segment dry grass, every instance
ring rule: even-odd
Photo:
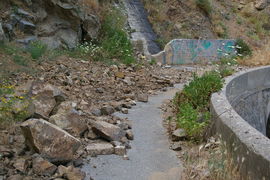
[[[253,51],[253,55],[252,57],[248,57],[241,60],[239,60],[239,63],[243,65],[252,66],[253,66],[270,65],[270,43],[266,44],[263,48],[258,50],[254,52]]]
[[[240,179],[237,167],[235,165],[231,156],[227,151],[224,145],[220,144],[218,139],[215,143],[207,142],[209,143],[193,146],[188,148],[184,150],[184,154],[182,158],[183,158],[185,168],[182,175],[182,179],[187,180],[238,180]]]

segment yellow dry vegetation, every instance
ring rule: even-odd
[[[255,66],[270,65],[270,43],[267,43],[264,47],[253,52],[253,55],[251,57],[247,57],[241,60],[239,60],[239,63],[243,65],[251,66]]]

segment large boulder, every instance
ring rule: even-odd
[[[49,118],[49,122],[50,122],[65,130],[71,134],[75,136],[80,136],[88,129],[85,118],[79,114],[79,112],[75,110],[74,105],[76,104],[70,101],[66,101],[64,102],[63,102],[59,105],[57,113]]]
[[[25,137],[27,146],[36,152],[41,154],[42,157],[47,159],[51,162],[61,163],[68,162],[73,159],[73,157],[78,148],[80,147],[81,143],[80,141],[65,131],[54,125],[44,120],[40,119],[29,119],[21,124],[20,126]]]
[[[112,141],[120,141],[121,139],[121,138],[125,137],[126,132],[122,130],[122,129],[115,125],[108,123],[104,121],[91,121],[90,123],[95,134],[96,134],[102,137],[107,140]]]

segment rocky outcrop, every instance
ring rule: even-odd
[[[69,134],[65,131],[54,125],[44,120],[40,119],[30,119],[21,124],[21,128],[25,137],[27,146],[36,152],[40,153],[43,157],[47,159],[51,162],[67,162],[73,159],[73,157],[76,151],[81,145],[80,141]]]
[[[14,11],[8,9],[0,22],[3,22],[4,31],[9,40],[16,40],[21,43],[26,44],[34,40],[41,40],[51,48],[73,48],[84,39],[92,39],[96,38],[100,27],[99,17],[94,13],[82,6],[82,2],[77,0],[69,0],[65,1],[57,0],[49,0],[45,1],[41,0],[30,0],[22,2],[21,1],[13,0],[12,4],[19,8]],[[17,31],[20,31],[23,37],[16,36]],[[1,31],[0,34],[0,39],[1,38]]]

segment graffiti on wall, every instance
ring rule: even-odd
[[[235,40],[204,40],[184,39],[176,39],[168,43],[163,51],[156,55],[152,56],[164,64],[181,64],[202,63],[211,61],[215,61],[225,56],[235,55]]]

